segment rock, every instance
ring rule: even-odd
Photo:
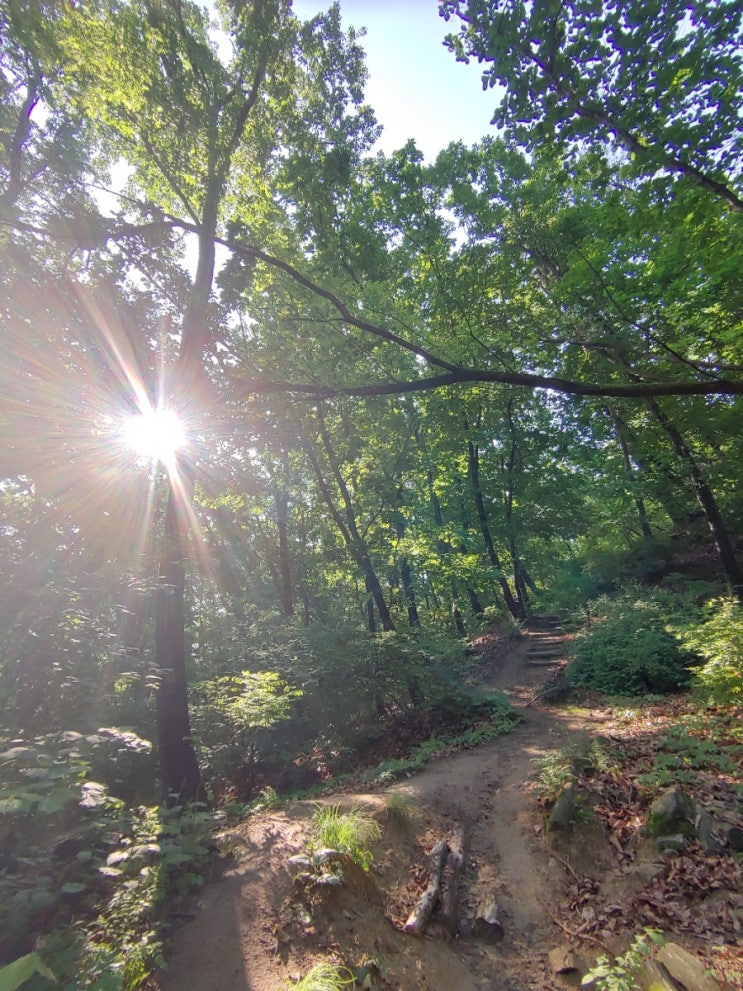
[[[674,785],[660,794],[651,804],[647,824],[647,828],[651,836],[657,837],[681,832],[685,835],[693,835],[693,828],[691,822],[694,816],[694,808],[692,803],[680,787]]]
[[[672,834],[674,835],[661,836],[655,837],[655,843],[659,850],[664,851],[678,851],[682,849],[686,843],[686,837],[681,834]]]
[[[496,902],[491,900],[482,903],[478,909],[478,913],[471,930],[471,934],[474,938],[481,939],[492,943],[500,941],[504,935],[503,927],[500,921],[499,908]]]
[[[644,991],[679,991],[678,987],[672,980],[664,968],[660,967],[655,960],[647,960],[644,963],[637,978],[640,988]]]
[[[720,853],[724,846],[718,841],[713,832],[713,828],[714,824],[711,816],[704,809],[698,809],[698,814],[696,820],[696,837],[705,854],[709,856]]]
[[[553,807],[549,820],[549,831],[569,831],[574,815],[576,799],[576,788],[574,782],[569,782],[560,793]]]
[[[291,870],[296,871],[309,871],[313,869],[314,865],[312,860],[308,856],[302,855],[297,855],[289,858],[287,862]]]
[[[583,970],[584,968],[581,960],[569,944],[564,944],[549,951],[548,958],[551,969],[556,974],[565,974]]]
[[[743,829],[733,825],[727,825],[724,832],[726,845],[736,852],[743,852]]]
[[[683,986],[688,991],[720,991],[720,986],[715,978],[711,976],[703,963],[690,953],[675,943],[670,942],[661,948],[656,957],[658,964],[665,968],[674,980]]]

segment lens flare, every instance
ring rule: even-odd
[[[167,467],[174,465],[177,453],[187,442],[186,432],[181,421],[174,411],[159,407],[149,409],[130,417],[124,422],[122,430],[124,442],[128,448],[144,459],[154,462],[159,462]]]

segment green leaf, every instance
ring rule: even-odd
[[[37,972],[45,977],[56,983],[56,979],[52,972],[45,966],[38,954],[31,953],[14,961],[0,970],[0,991],[15,991]]]

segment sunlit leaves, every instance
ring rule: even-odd
[[[458,57],[476,56],[485,62],[484,77],[489,84],[505,86],[505,94],[496,111],[496,120],[532,150],[555,141],[575,149],[588,142],[625,150],[645,176],[652,177],[657,168],[688,175],[694,183],[712,179],[705,189],[734,203],[726,189],[716,189],[713,181],[740,177],[741,19],[737,3],[604,3],[591,0],[518,4],[507,1],[485,4],[476,0],[449,0],[441,5],[446,18],[459,14],[465,23],[449,40]]]

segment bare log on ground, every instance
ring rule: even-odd
[[[428,885],[408,919],[405,926],[405,931],[416,936],[422,936],[433,913],[440,900],[441,888],[443,875],[449,850],[449,846],[446,840],[439,840],[431,851],[429,857],[431,864],[431,877]]]
[[[444,885],[441,897],[441,911],[442,921],[445,938],[450,941],[455,937],[459,926],[459,882],[464,865],[465,847],[465,832],[464,827],[459,827],[456,831],[453,839],[450,843],[445,868],[446,872]]]

